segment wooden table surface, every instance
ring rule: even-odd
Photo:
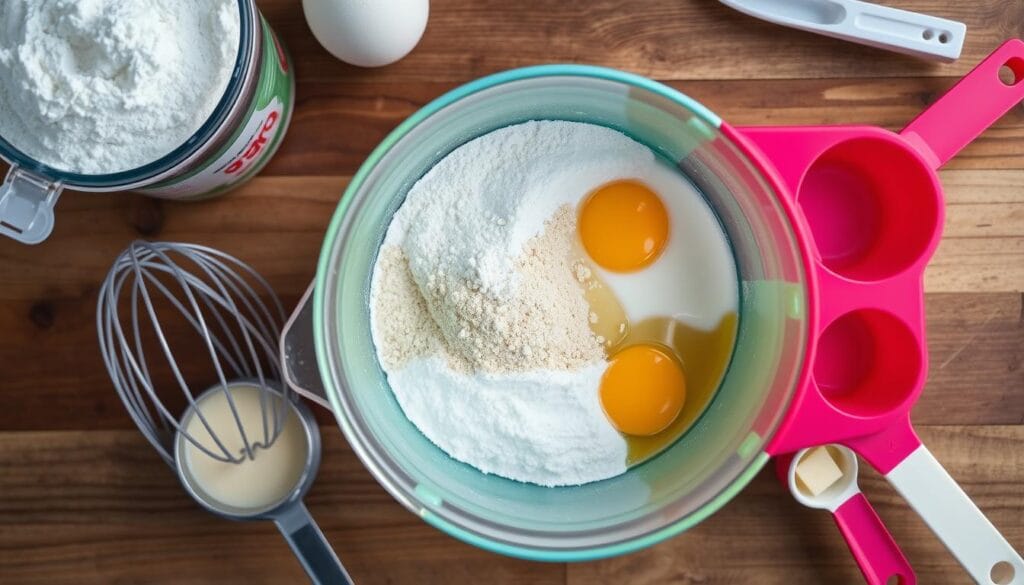
[[[295,58],[298,80],[296,115],[283,147],[261,176],[229,196],[196,205],[159,202],[131,195],[64,195],[51,239],[34,248],[0,240],[0,583],[302,583],[302,570],[269,523],[235,524],[207,515],[191,502],[127,417],[100,362],[93,322],[97,287],[116,254],[135,237],[191,241],[219,247],[255,265],[292,306],[312,277],[322,234],[349,176],[387,132],[421,105],[458,84],[504,68],[547,62],[593,63],[625,69],[668,82],[735,124],[864,123],[898,129],[1006,38],[1024,36],[1024,1],[893,0],[885,3],[964,21],[969,31],[961,60],[953,64],[934,64],[761,23],[708,0],[434,0],[426,35],[414,53],[397,65],[370,71],[344,66],[319,47],[305,26],[299,0],[259,0],[260,6]],[[1024,109],[1017,107],[942,170],[948,213],[944,238],[926,276],[931,368],[928,385],[913,417],[925,442],[1017,549],[1024,549]],[[827,514],[799,507],[765,471],[727,507],[688,533],[642,552],[604,561],[571,565],[531,563],[486,553],[441,534],[396,504],[361,467],[334,425],[324,424],[324,464],[307,503],[358,583],[537,583],[834,584],[861,582],[853,560]],[[887,484],[868,471],[861,484],[908,555],[924,584],[969,582],[967,575]]]

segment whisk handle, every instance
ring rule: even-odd
[[[284,510],[273,519],[275,523],[298,559],[314,585],[354,585],[336,554],[303,503],[299,501]]]

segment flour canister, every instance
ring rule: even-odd
[[[54,208],[62,191],[66,188],[89,192],[108,192],[132,190],[158,198],[177,200],[196,200],[214,197],[242,184],[257,174],[271,158],[283,139],[293,111],[295,86],[293,67],[283,46],[257,9],[254,0],[238,0],[240,15],[240,38],[238,55],[226,91],[205,123],[179,147],[152,163],[127,171],[97,175],[71,173],[58,170],[25,155],[0,136],[0,156],[11,165],[4,181],[0,186],[0,233],[26,244],[40,243],[48,237],[54,225]]]

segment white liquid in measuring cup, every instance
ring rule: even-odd
[[[287,408],[288,414],[281,433],[269,448],[257,448],[254,452],[255,456],[240,463],[223,462],[211,457],[188,441],[184,451],[184,467],[198,489],[205,493],[210,499],[232,507],[255,510],[265,508],[285,498],[296,486],[305,468],[309,446],[305,432],[293,407],[278,404],[283,408]],[[242,453],[244,444],[234,415],[224,392],[210,392],[197,403],[197,408],[223,445],[234,454]],[[260,389],[254,386],[235,386],[229,387],[234,405],[250,443],[263,441],[263,413],[260,400]],[[200,418],[193,414],[185,426],[186,433],[214,453],[221,452]],[[267,424],[272,425],[273,410],[268,402]]]

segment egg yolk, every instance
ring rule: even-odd
[[[642,183],[631,180],[623,180],[606,184],[593,192],[583,202],[579,213],[578,229],[583,246],[595,263],[608,270],[618,272],[631,272],[642,268],[654,262],[665,248],[669,233],[669,218],[663,203],[653,191]]]
[[[686,383],[681,364],[665,350],[655,346],[642,344],[628,347],[613,356],[602,378],[599,391],[603,409],[615,428],[626,435],[651,436],[667,428],[681,412],[686,396]]]

